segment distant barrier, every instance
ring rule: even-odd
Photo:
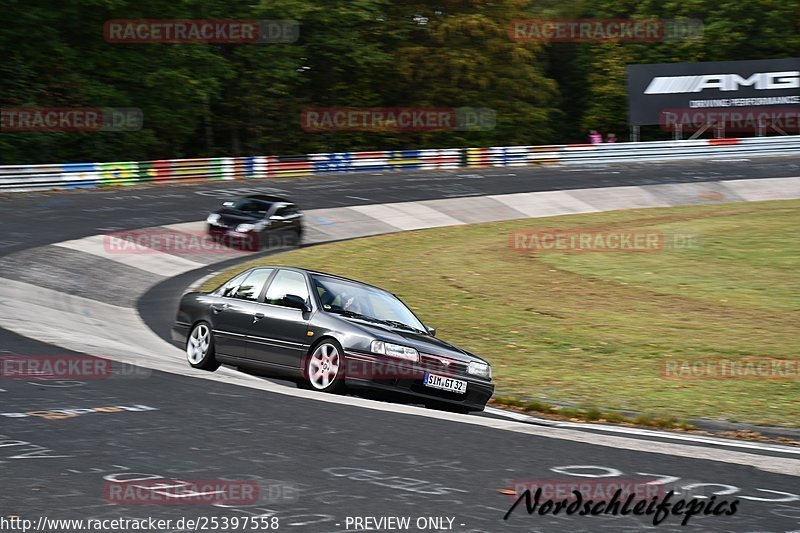
[[[742,156],[789,155],[800,154],[800,136],[684,140],[590,145],[564,145],[356,152],[323,153],[291,156],[267,156],[165,160],[133,162],[82,163],[0,166],[0,190],[11,191],[112,187],[146,183],[171,183],[179,181],[255,179],[342,173],[527,166],[605,164],[609,163]]]

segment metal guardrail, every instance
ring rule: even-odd
[[[466,149],[467,167],[508,166],[600,164],[619,162],[638,162],[660,160],[710,158],[729,155],[744,156],[785,155],[800,154],[800,136],[709,139],[627,143],[542,146],[475,148]]]
[[[167,183],[186,180],[219,180],[273,178],[333,173],[378,172],[401,170],[429,170],[521,166],[605,164],[609,163],[739,156],[789,155],[800,154],[800,136],[684,140],[590,145],[564,145],[356,152],[322,153],[293,156],[268,156],[166,160],[134,162],[83,163],[0,166],[0,191],[21,191],[125,186],[140,183]]]

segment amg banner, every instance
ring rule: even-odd
[[[752,131],[758,126],[774,124],[776,119],[772,114],[777,113],[778,121],[796,119],[800,108],[800,58],[713,62],[628,65],[627,70],[629,125],[659,125],[668,130],[678,124],[692,128],[700,119],[708,121],[718,120],[730,129],[738,127]]]

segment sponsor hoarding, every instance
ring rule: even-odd
[[[657,125],[666,123],[662,113],[677,109],[713,111],[732,110],[738,108],[761,108],[770,112],[782,109],[796,109],[800,102],[800,58],[739,61],[629,65],[627,69],[629,125]]]

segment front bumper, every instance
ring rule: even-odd
[[[207,224],[207,234],[216,242],[233,249],[243,251],[258,251],[261,247],[261,233],[256,231],[238,232],[229,228]]]
[[[447,403],[467,408],[474,411],[482,411],[494,392],[494,383],[471,375],[449,372],[440,368],[427,368],[419,364],[398,360],[393,360],[387,356],[346,352],[344,356],[345,364],[345,382],[348,387],[378,389],[408,395],[425,400]],[[453,378],[467,382],[466,393],[462,394],[441,390],[424,385],[423,380],[426,372]]]

